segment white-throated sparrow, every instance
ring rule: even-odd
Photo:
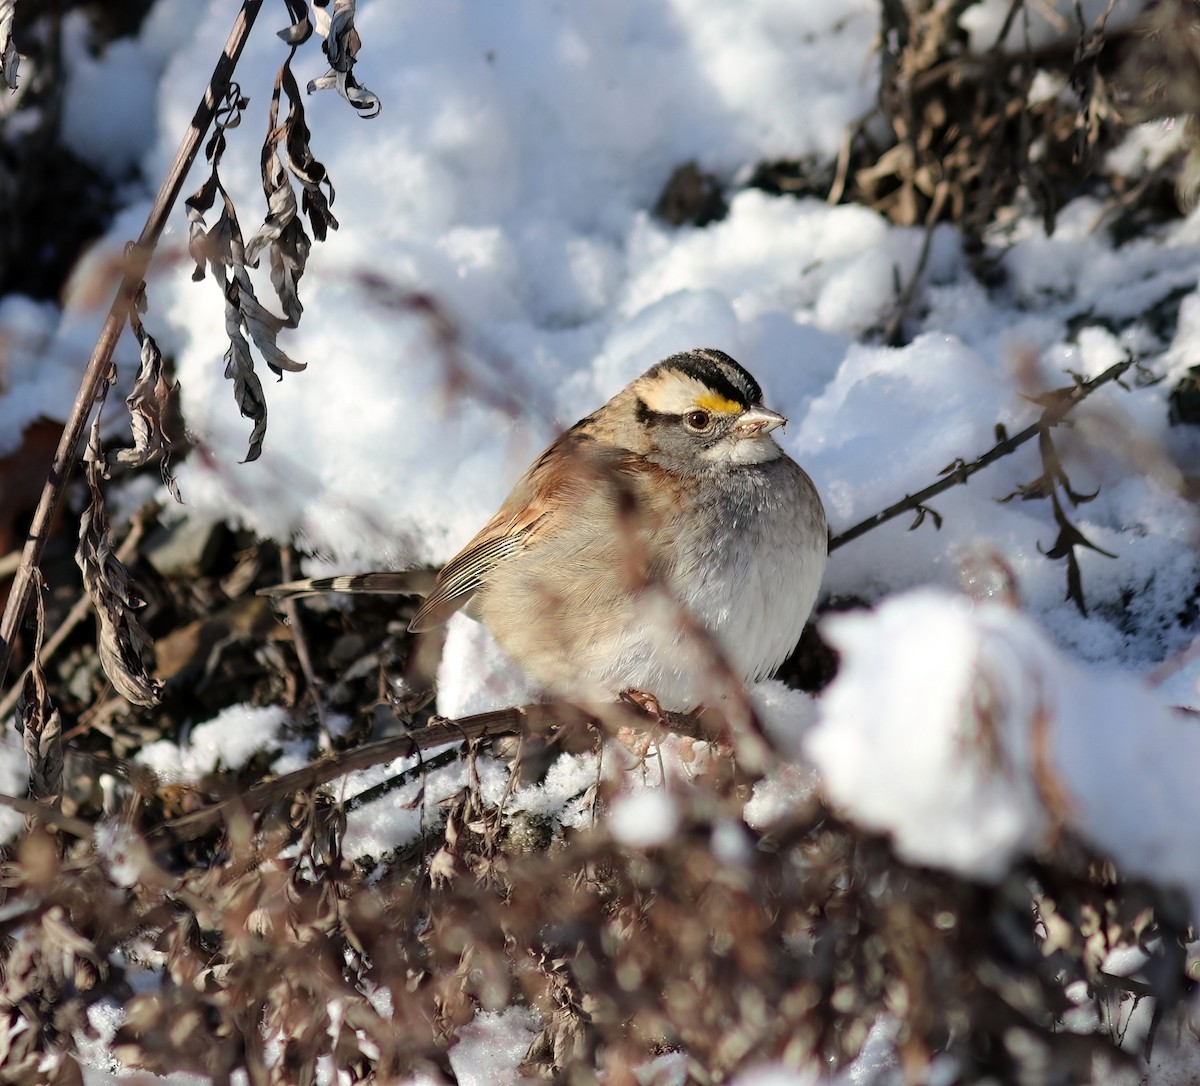
[[[665,709],[689,709],[721,696],[731,683],[752,682],[773,672],[795,646],[814,604],[827,558],[827,528],[823,506],[811,480],[770,435],[786,418],[761,406],[761,388],[746,370],[719,350],[701,349],[672,356],[657,364],[553,442],[518,482],[498,512],[436,578],[405,573],[373,573],[299,581],[265,591],[276,597],[326,591],[423,594],[427,597],[409,625],[417,633],[443,623],[460,608],[486,625],[502,649],[550,694],[584,702],[631,691],[651,695]]]

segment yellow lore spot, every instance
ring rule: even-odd
[[[739,414],[743,409],[741,405],[718,392],[702,381],[678,371],[668,370],[656,374],[652,379],[639,381],[635,386],[637,392],[651,410],[659,414],[681,416],[692,410],[703,409],[717,415]]]
[[[715,392],[707,392],[697,398],[695,404],[697,408],[707,410],[715,414],[735,414],[740,413],[742,409],[741,405]]]

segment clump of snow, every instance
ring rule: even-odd
[[[1200,758],[1200,729],[1190,717],[1170,710],[1136,680],[1112,671],[1086,670],[1057,650],[1029,618],[1003,605],[924,590],[891,598],[874,612],[829,616],[825,633],[842,655],[841,672],[823,699],[819,724],[806,736],[805,749],[820,772],[826,794],[861,825],[891,834],[898,852],[913,862],[948,868],[973,878],[998,878],[1014,860],[1043,846],[1052,827],[1066,824],[1113,858],[1126,876],[1143,876],[1184,889],[1200,902],[1200,857],[1180,829],[1200,820],[1200,802],[1190,774]]]
[[[278,745],[281,730],[291,717],[282,706],[251,707],[245,704],[223,709],[215,718],[192,728],[184,744],[165,739],[146,745],[136,756],[137,761],[151,769],[164,781],[194,781],[219,767],[234,768],[244,765],[256,752]]]
[[[541,1025],[532,1011],[523,1007],[511,1007],[499,1012],[480,1011],[471,1022],[458,1031],[456,1043],[448,1054],[457,1082],[463,1086],[515,1086],[524,1080],[517,1069]]]
[[[68,13],[63,22],[63,48],[69,72],[62,103],[62,138],[65,144],[94,166],[117,177],[128,174],[151,144],[155,129],[154,105],[158,73],[146,63],[147,54],[134,40],[125,39],[112,42],[98,58],[91,55],[87,43],[87,19],[82,11]],[[120,127],[105,123],[101,112],[111,111],[122,119]],[[123,134],[121,139],[112,139],[115,130]]]
[[[1158,683],[1157,692],[1164,704],[1200,712],[1200,645],[1192,647],[1197,656],[1181,662],[1178,668],[1171,668]]]
[[[524,785],[509,796],[506,806],[506,810],[544,817],[561,817],[568,805],[579,800],[597,780],[599,755],[589,753],[581,755],[561,754],[551,766],[543,780],[538,785]]]
[[[19,447],[23,430],[40,415],[58,412],[65,415],[74,395],[67,369],[60,365],[46,365],[44,355],[52,339],[58,319],[58,309],[51,303],[37,302],[19,295],[0,297],[0,456],[7,455]]]
[[[752,795],[745,805],[744,816],[748,825],[757,830],[764,831],[802,809],[807,801],[819,790],[820,778],[812,767],[801,763],[782,763],[771,768],[767,775],[755,783]]]
[[[672,840],[680,825],[679,803],[665,787],[622,793],[615,797],[609,807],[606,821],[613,838],[619,843],[628,847],[642,849],[663,846]]]
[[[17,734],[10,721],[6,731],[0,737],[0,793],[15,796],[25,796],[28,784],[29,764],[23,746],[21,736]],[[24,825],[23,815],[15,810],[0,806],[0,841],[5,841],[17,834]]]
[[[752,685],[747,690],[752,706],[768,735],[784,756],[796,756],[800,755],[803,735],[817,718],[817,703],[812,696],[789,687],[779,680],[767,679]]]
[[[1032,758],[1029,728],[1043,701],[1038,689],[1025,683],[1030,646],[1003,639],[1015,617],[1002,609],[974,612],[968,599],[922,591],[886,601],[876,613],[830,616],[823,624],[824,633],[842,656],[840,674],[824,697],[820,722],[807,738],[806,747],[830,798],[866,827],[891,831],[898,851],[914,862],[944,865],[974,876],[995,877],[1004,872],[1016,854],[1032,849],[1046,826],[1045,814],[1028,770]]]
[[[67,74],[62,103],[61,137],[65,145],[96,168],[119,180],[130,173],[153,144],[157,134],[157,109],[158,84],[167,59],[193,32],[203,8],[186,0],[161,0],[152,8],[138,36],[112,41],[96,54],[88,42],[88,21],[83,11],[70,11],[62,20],[63,61]]]
[[[482,624],[459,613],[452,616],[447,626],[446,639],[437,675],[438,710],[441,715],[454,718],[537,701],[537,691],[523,676],[519,669],[502,651]]]

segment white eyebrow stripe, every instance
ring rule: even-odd
[[[667,415],[681,415],[701,405],[719,410],[713,402],[729,403],[732,409],[737,410],[737,406],[715,392],[704,382],[688,375],[673,371],[667,371],[657,375],[639,390],[643,400],[651,411]]]

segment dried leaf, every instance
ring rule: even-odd
[[[1044,499],[1051,493],[1052,485],[1044,474],[1028,483],[1018,484],[1017,489],[996,500],[1002,504],[1008,503],[1017,498],[1026,501]]]
[[[943,523],[943,517],[929,506],[919,505],[916,509],[916,516],[913,521],[908,530],[913,531],[922,525],[927,516],[932,520],[936,530],[941,530]]]
[[[305,0],[284,0],[292,23],[288,27],[277,32],[278,37],[294,49],[309,39],[313,32],[313,26],[308,17],[308,9]]]
[[[309,220],[317,240],[324,241],[330,229],[337,229],[338,222],[329,209],[335,195],[324,166],[313,156],[299,89],[291,70],[291,56],[277,74],[271,101],[268,134],[262,150],[262,184],[268,203],[268,213],[262,226],[246,247],[246,262],[256,265],[262,249],[269,246],[272,283],[292,328],[298,323],[303,309],[298,296],[298,282],[304,271],[312,243],[298,218],[296,197],[290,181],[289,172],[297,177],[304,189],[301,205]],[[278,121],[281,94],[288,96],[288,113],[281,125]],[[322,189],[321,185],[328,187],[328,197]]]
[[[1060,527],[1059,534],[1053,547],[1043,552],[1048,558],[1056,560],[1066,558],[1068,565],[1068,586],[1065,599],[1074,602],[1082,615],[1086,617],[1087,611],[1082,590],[1081,573],[1075,549],[1080,546],[1094,551],[1110,558],[1116,558],[1115,554],[1104,550],[1087,539],[1078,528],[1067,519],[1056,496],[1052,494],[1055,518]]]
[[[1079,546],[1095,551],[1107,557],[1115,559],[1116,555],[1106,551],[1091,542],[1072,524],[1064,519],[1060,523],[1060,533],[1053,547],[1043,552],[1048,557],[1052,559],[1059,559],[1065,557],[1070,551]]]
[[[192,279],[200,280],[210,268],[226,299],[225,318],[229,347],[225,355],[225,376],[233,381],[235,400],[243,417],[251,419],[254,425],[249,441],[246,462],[260,457],[266,430],[267,410],[263,388],[255,370],[250,342],[260,351],[269,368],[278,375],[305,369],[278,346],[277,333],[299,321],[299,300],[288,296],[289,289],[294,296],[294,279],[284,283],[285,306],[292,305],[287,319],[274,315],[259,302],[247,269],[247,254],[235,208],[218,175],[219,156],[225,145],[214,136],[206,149],[212,160],[212,172],[186,203],[189,222],[189,251],[197,266]],[[235,123],[245,102],[236,89],[231,89],[224,113]],[[221,211],[215,224],[209,229],[203,215],[216,204],[218,194],[221,198]]]
[[[16,90],[19,62],[19,56],[11,38],[15,11],[15,0],[0,0],[0,84],[11,90]]]
[[[138,468],[159,458],[162,480],[176,501],[182,503],[181,496],[170,466],[173,444],[164,422],[170,410],[170,399],[180,386],[167,380],[163,358],[154,338],[146,330],[132,307],[129,316],[130,325],[140,346],[141,367],[132,391],[125,401],[130,412],[134,446],[108,454],[107,462],[110,469],[117,465],[127,468]]]
[[[252,341],[261,353],[270,369],[280,377],[284,371],[299,372],[306,368],[306,364],[295,361],[278,346],[277,337],[279,331],[288,326],[285,320],[278,317],[261,305],[254,292],[248,273],[244,267],[234,267],[226,295],[227,303],[237,307],[239,320],[249,333]],[[231,315],[227,312],[227,325]]]
[[[226,330],[230,345],[225,355],[225,377],[234,381],[234,397],[242,416],[251,419],[254,425],[249,441],[246,462],[255,461],[261,454],[267,419],[267,408],[261,383],[255,371],[249,345],[241,329],[241,314],[237,298],[231,301],[227,292],[226,319]],[[237,283],[230,283],[230,290],[237,291]]]
[[[100,484],[105,475],[105,459],[100,444],[98,415],[92,425],[85,461],[90,500],[81,518],[76,560],[83,574],[84,586],[94,607],[100,626],[98,652],[106,675],[117,691],[133,704],[149,707],[158,704],[163,686],[148,673],[145,661],[153,645],[133,612],[144,604],[136,595],[128,572],[113,552],[108,519]]]
[[[22,734],[29,767],[28,797],[58,808],[61,802],[63,762],[61,716],[50,700],[41,654],[46,622],[45,609],[45,587],[39,574],[35,579],[36,614],[32,664],[24,679],[21,695],[17,705],[16,725]]]
[[[329,71],[308,84],[308,92],[335,87],[339,94],[366,117],[377,116],[382,106],[377,96],[355,80],[353,70],[361,40],[354,26],[355,0],[333,0],[333,12],[328,12],[329,0],[315,0],[314,7],[317,32],[324,38],[322,47],[331,66]]]
[[[205,278],[205,264],[211,265],[214,276],[223,283],[227,267],[245,264],[244,246],[235,208],[220,182],[215,167],[213,172],[196,193],[185,202],[188,209],[189,227],[189,252],[197,265],[192,277],[195,282]],[[222,208],[216,223],[210,228],[206,227],[203,213],[211,208],[218,193],[222,196]]]

